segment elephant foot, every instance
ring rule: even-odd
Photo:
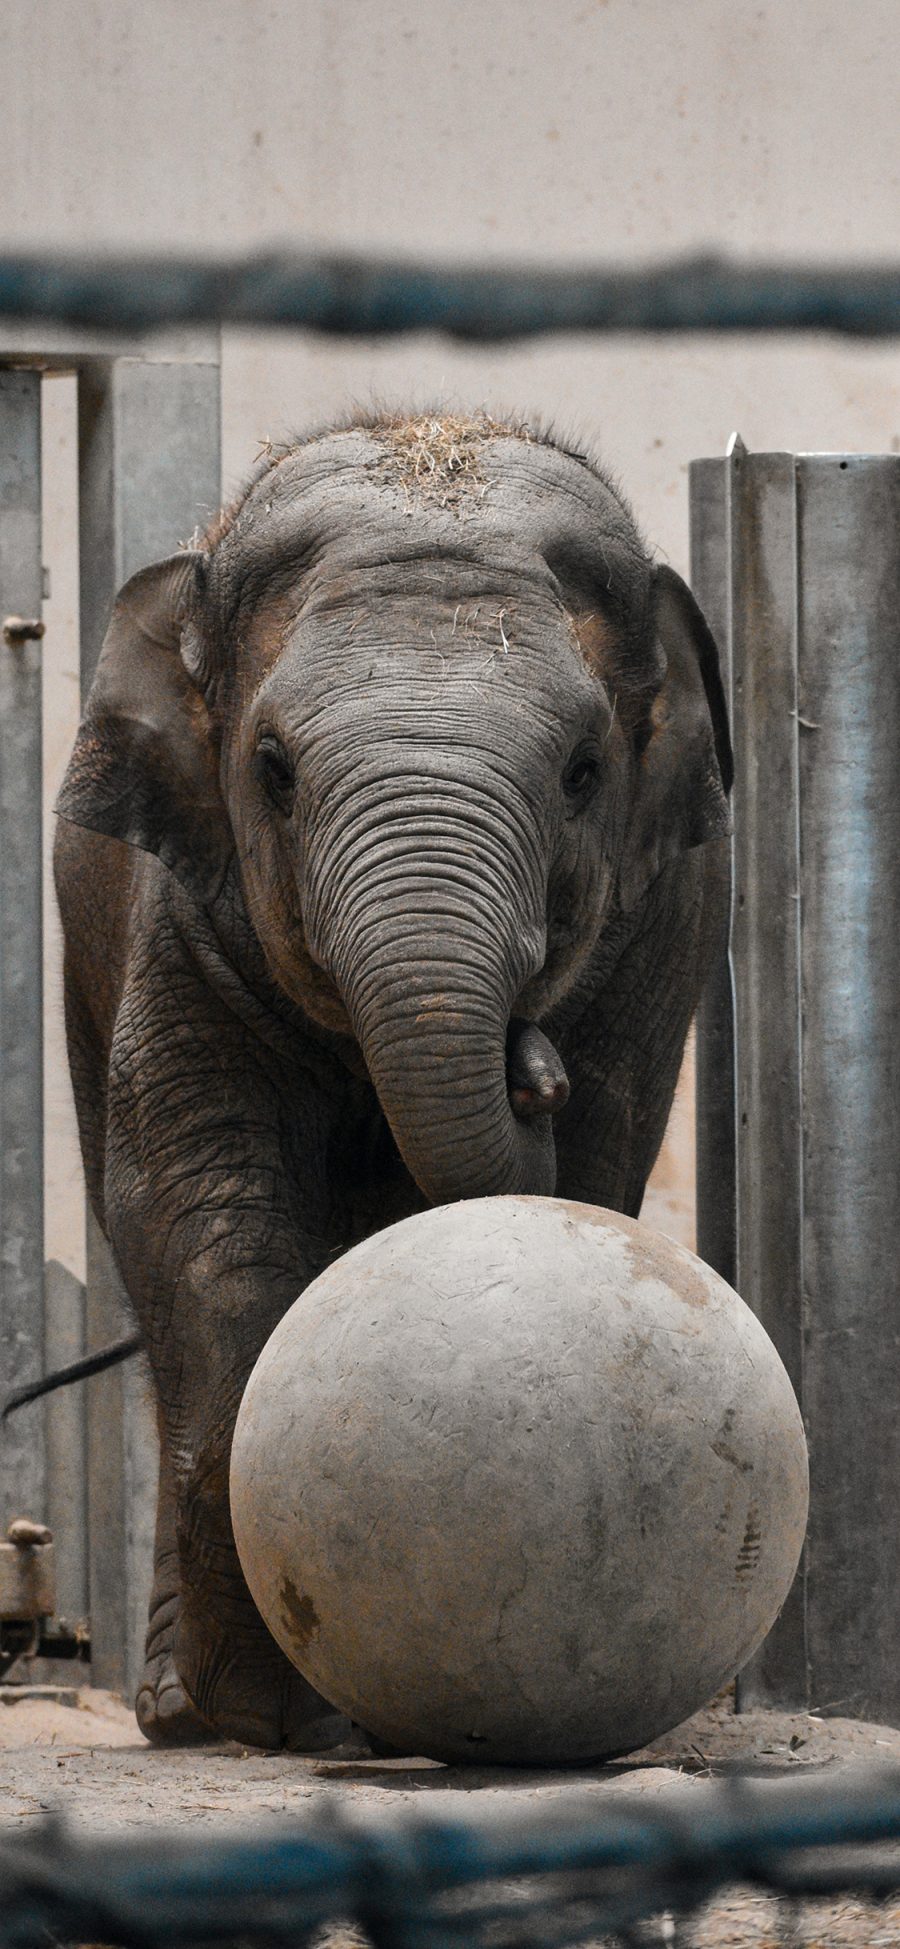
[[[215,1741],[216,1735],[191,1704],[178,1676],[170,1653],[159,1656],[147,1662],[135,1702],[135,1712],[139,1728],[150,1744],[159,1747],[177,1747],[207,1745]]]
[[[172,1639],[178,1611],[177,1595],[156,1603],[151,1614],[145,1656],[145,1666],[135,1703],[135,1712],[139,1728],[148,1742],[157,1747],[192,1746],[212,1743],[216,1736],[188,1698],[175,1667],[172,1651]]]
[[[186,1696],[211,1729],[206,1738],[230,1740],[268,1750],[284,1749],[299,1754],[326,1754],[352,1738],[351,1722],[324,1700],[290,1664],[256,1614],[229,1635],[222,1629],[212,1638],[208,1623],[202,1616],[195,1621],[183,1607],[175,1628],[173,1640],[174,1665]]]

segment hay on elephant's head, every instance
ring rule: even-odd
[[[412,510],[416,498],[424,498],[458,512],[467,499],[478,500],[486,490],[486,479],[480,468],[482,450],[489,441],[498,437],[518,439],[528,443],[545,437],[521,421],[496,419],[482,409],[466,415],[435,410],[415,415],[387,412],[355,413],[311,432],[275,442],[267,435],[260,440],[255,468],[241,490],[187,546],[201,546],[211,554],[230,533],[244,507],[259,487],[295,454],[335,436],[362,434],[378,443],[382,453],[375,466],[404,490],[408,512]]]
[[[480,464],[484,445],[498,436],[530,440],[530,430],[521,423],[498,421],[485,412],[466,416],[447,413],[431,413],[413,417],[387,415],[369,429],[374,437],[385,449],[384,463],[401,483],[410,505],[414,495],[437,502],[441,506],[457,509],[467,497],[482,497],[487,483]]]

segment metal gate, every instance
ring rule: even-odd
[[[102,1234],[87,1217],[87,1288],[58,1262],[44,1263],[44,1185],[42,933],[41,412],[42,370],[75,371],[78,385],[78,506],[81,692],[90,684],[115,592],[124,579],[185,541],[220,501],[219,335],[211,331],[145,347],[49,332],[43,350],[0,328],[0,617],[8,620],[0,645],[0,1268],[2,1275],[0,1354],[5,1387],[15,1387],[118,1336],[123,1324],[123,1293]],[[140,1368],[133,1362],[22,1410],[3,1427],[0,1467],[0,1533],[20,1514],[47,1523],[55,1539],[58,1632],[69,1639],[90,1620],[92,1682],[132,1695],[139,1675],[146,1621],[156,1493],[156,1435]]]

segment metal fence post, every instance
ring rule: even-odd
[[[900,1335],[897,1330],[900,1205],[893,1190],[900,1139],[898,992],[900,988],[900,709],[896,657],[900,548],[900,457],[749,455],[736,440],[726,462],[697,464],[691,482],[696,554],[715,588],[727,590],[727,644],[736,762],[732,962],[734,989],[736,1284],[779,1346],[801,1401],[811,1448],[811,1514],[804,1562],[782,1617],[739,1683],[739,1703],[794,1706],[900,1723],[900,1599],[896,1574],[896,1504],[900,1465]],[[713,1073],[727,1040],[721,1008],[699,1022],[705,1094],[698,1113],[715,1117]],[[714,1183],[699,1174],[700,1241],[715,1240]]]
[[[900,1724],[900,1587],[897,1534],[900,1456],[900,1201],[897,1182],[900,1153],[900,687],[898,679],[898,618],[900,614],[900,456],[800,456],[797,483],[800,580],[798,699],[800,811],[804,1182],[804,1404],[810,1431],[814,1480],[807,1567],[807,1651],[812,1697],[823,1710]]]
[[[8,629],[0,637],[0,1138],[0,1340],[4,1383],[11,1387],[39,1377],[44,1365],[43,1226],[43,1143],[41,689],[41,640]],[[40,376],[33,371],[0,370],[0,617],[39,623],[42,597],[40,472]],[[0,1528],[18,1513],[45,1521],[47,1487],[43,1413],[37,1405],[5,1425],[0,1480]]]
[[[216,336],[189,341],[178,356],[104,359],[84,364],[79,375],[81,646],[83,693],[89,686],[116,590],[137,569],[184,544],[218,505],[220,490],[219,362]],[[156,1487],[155,1428],[140,1368],[115,1369],[91,1382],[88,1419],[88,1477],[93,1681],[133,1696],[140,1674],[151,1569]],[[91,1218],[88,1228],[88,1341],[94,1346],[116,1337],[123,1325],[124,1295],[104,1238]]]

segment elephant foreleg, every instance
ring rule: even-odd
[[[157,1257],[159,1241],[135,1197],[127,1204],[128,1239],[116,1238],[119,1260],[131,1269],[136,1309],[147,1321],[147,1340],[161,1407],[161,1464],[154,1579],[147,1644],[147,1667],[137,1701],[137,1717],[145,1735],[158,1745],[233,1738],[258,1747],[314,1751],[335,1747],[348,1735],[349,1727],[288,1662],[257,1611],[240,1569],[231,1528],[228,1475],[234,1422],[247,1376],[260,1348],[303,1279],[294,1273],[266,1279],[252,1266],[233,1263],[254,1252],[253,1220],[245,1213],[239,1227],[231,1218],[226,1235],[185,1262],[173,1280],[170,1267]],[[169,1301],[153,1317],[142,1307],[144,1283]],[[215,1214],[200,1214],[199,1231],[215,1230]],[[163,1238],[172,1237],[169,1224],[157,1227]]]
[[[177,1485],[176,1522],[181,1581],[171,1634],[171,1659],[186,1697],[206,1716],[219,1738],[230,1738],[266,1748],[284,1747],[299,1752],[329,1751],[346,1739],[351,1727],[291,1665],[263,1623],[244,1581],[233,1540],[228,1497],[228,1467],[232,1418],[230,1414],[226,1440],[204,1444],[190,1469]]]
[[[174,1485],[163,1439],[161,1440],[153,1573],[144,1669],[135,1704],[138,1726],[152,1745],[163,1746],[204,1744],[215,1738],[214,1732],[189,1701],[176,1670],[173,1657],[173,1638],[180,1608],[181,1586],[176,1530]]]

